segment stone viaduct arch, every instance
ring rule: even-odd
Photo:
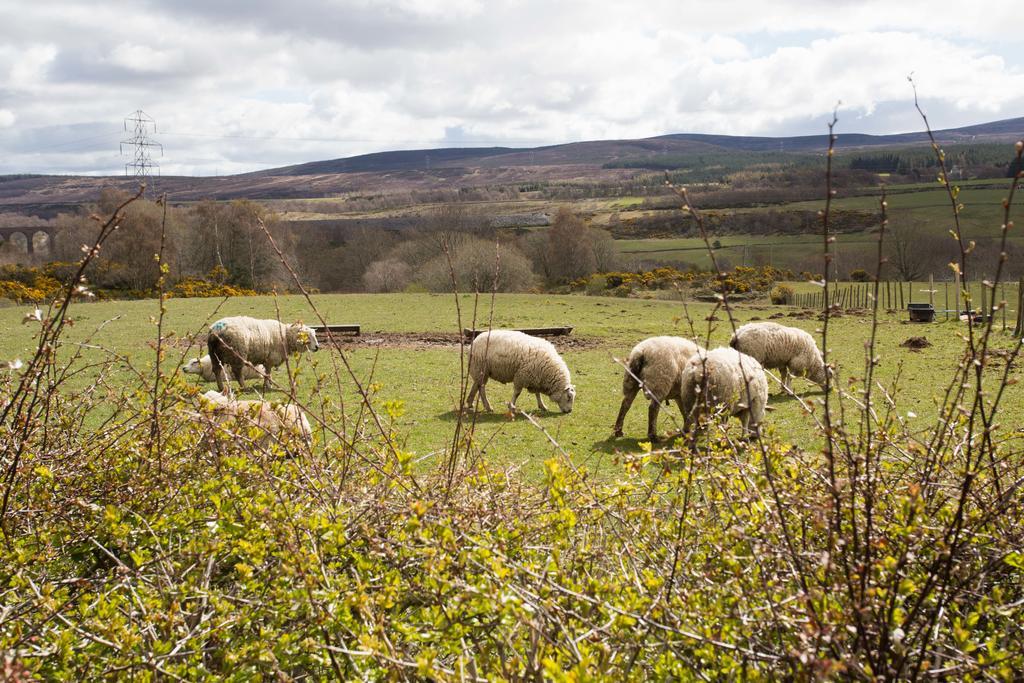
[[[16,251],[23,253],[33,254],[38,253],[50,256],[54,253],[56,229],[46,226],[18,226],[16,227],[0,227],[0,244],[12,243]]]

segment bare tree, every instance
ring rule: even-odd
[[[369,292],[395,292],[402,291],[408,284],[411,278],[412,270],[408,264],[396,258],[387,258],[370,264],[363,276],[364,288]]]
[[[540,263],[548,280],[553,283],[565,283],[580,277],[589,275],[597,270],[597,259],[594,249],[592,232],[583,221],[567,207],[561,207],[556,214],[555,218],[543,241],[535,240],[533,245],[535,257]]]

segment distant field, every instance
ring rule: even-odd
[[[570,416],[547,412],[538,419],[578,463],[601,475],[616,451],[635,451],[645,430],[646,411],[639,399],[625,424],[628,438],[609,439],[620,398],[621,370],[612,357],[624,357],[635,342],[653,334],[680,334],[724,344],[732,332],[721,310],[711,322],[712,305],[581,296],[501,295],[496,297],[493,325],[510,327],[570,324],[576,328],[564,353],[579,392],[577,407]],[[402,400],[405,410],[393,425],[411,452],[428,464],[450,443],[458,400],[460,359],[459,346],[423,343],[423,335],[395,338],[396,333],[429,333],[453,335],[458,328],[454,298],[449,295],[324,295],[313,298],[329,322],[361,322],[365,336],[343,353],[362,385],[373,386],[375,401]],[[961,324],[908,325],[893,316],[884,318],[879,344],[881,381],[889,382],[900,372],[901,410],[913,411],[921,425],[935,412],[935,403],[961,348]],[[95,362],[106,355],[101,348],[123,355],[142,371],[151,368],[154,354],[149,344],[156,332],[149,318],[158,312],[155,301],[80,304],[72,308],[76,324],[70,331],[64,353],[90,338],[82,358]],[[202,335],[213,318],[235,313],[275,317],[275,301],[271,296],[226,300],[170,300],[165,325],[179,340],[197,334],[195,343],[175,342],[167,362],[170,369],[181,359],[203,354]],[[523,464],[524,476],[537,477],[552,446],[531,424],[499,414],[480,416],[476,437],[494,461]],[[350,421],[360,420],[360,407],[353,381],[342,370],[339,384],[330,378],[342,359],[337,350],[326,350],[299,358],[298,393],[315,411],[343,400]],[[846,315],[833,321],[830,346],[842,369],[841,387],[862,372],[868,318]],[[23,307],[0,308],[0,358],[28,357],[33,351],[33,327],[20,324]],[[792,400],[774,397],[768,421],[772,429],[796,443],[807,443],[812,433],[809,420]],[[122,368],[110,388],[95,385],[89,370],[72,381],[85,392],[123,391],[134,385],[133,374]],[[278,298],[282,319],[314,322],[315,317],[299,296]],[[488,299],[460,298],[464,326],[469,326],[476,305],[478,326],[486,326]],[[1023,383],[1012,387],[1004,421],[1009,425],[1024,420]],[[787,307],[743,306],[736,308],[739,321],[796,311]],[[908,336],[925,335],[933,346],[913,353],[899,346]],[[510,399],[511,386],[492,384],[488,391],[495,407]],[[815,332],[821,327],[817,319],[785,318],[780,321]],[[821,396],[816,387],[800,380],[795,387],[808,399]],[[671,427],[678,411],[666,410],[660,423],[664,432]],[[523,395],[520,407],[535,412],[533,398]],[[1008,335],[998,335],[999,345],[1012,345]],[[277,371],[277,381],[285,381],[283,368]]]
[[[998,235],[1004,213],[1000,202],[1007,196],[1009,186],[1008,180],[1002,190],[987,186],[992,181],[986,181],[986,187],[973,187],[967,184],[963,186],[957,201],[965,206],[960,216],[966,236],[973,237]],[[944,227],[951,225],[952,207],[946,191],[936,185],[929,189],[912,192],[894,193],[887,197],[888,210],[893,221],[919,220],[929,224],[941,223]],[[838,209],[879,210],[879,198],[869,196],[839,197],[832,203]],[[824,207],[824,200],[784,204],[779,209],[804,209],[817,210]],[[1022,214],[1019,201],[1012,209],[1011,220],[1019,220]]]
[[[732,266],[747,265],[780,265],[795,259],[801,259],[821,253],[822,245],[811,236],[803,235],[734,235],[712,239],[722,246],[715,248],[716,258],[727,260]],[[712,266],[704,241],[699,238],[673,238],[669,239],[634,239],[616,240],[615,244],[628,263],[632,259],[646,259],[696,265],[703,268]],[[853,235],[842,235],[837,238],[840,250],[845,245],[857,245],[858,250],[865,245],[877,243],[870,235],[857,234]]]

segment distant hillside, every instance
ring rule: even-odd
[[[669,155],[700,154],[746,151],[753,152],[812,153],[827,149],[827,135],[776,137],[737,136],[688,133],[678,133],[637,140],[588,141],[533,148],[442,148],[438,149],[382,152],[346,158],[314,162],[263,171],[251,175],[295,176],[337,173],[388,172],[449,168],[477,165],[483,167],[539,166],[585,164],[602,165],[619,160]],[[1011,141],[1024,137],[1024,117],[958,128],[935,131],[936,137],[941,143],[1002,140]],[[886,135],[839,133],[836,145],[838,149],[905,146],[928,143],[927,133],[922,132]]]
[[[808,155],[820,154],[827,147],[826,135],[765,137],[678,133],[643,139],[588,141],[531,148],[488,147],[390,151],[339,159],[318,161],[224,177],[165,177],[156,179],[156,192],[166,192],[172,201],[182,202],[206,199],[276,199],[333,197],[350,194],[471,189],[491,187],[540,186],[549,183],[621,183],[658,169],[688,167],[719,173],[755,162],[796,161],[815,163]],[[97,199],[101,188],[111,186],[133,191],[138,181],[124,177],[0,175],[0,211],[48,217]],[[941,144],[1011,142],[1024,137],[1024,117],[935,132]],[[892,135],[838,134],[839,151],[897,149],[926,144],[927,136],[921,132]]]
[[[759,137],[693,134],[667,134],[656,139],[684,140],[709,144],[725,149],[740,151],[793,152],[812,152],[825,150],[827,146],[827,135],[780,137]],[[1010,141],[1024,137],[1024,117],[958,128],[935,131],[934,135],[939,142],[946,144],[953,142],[995,141],[1002,139]],[[883,146],[888,147],[928,143],[928,135],[924,132],[902,134],[876,135],[853,133],[838,133],[836,144],[837,149],[859,148]]]

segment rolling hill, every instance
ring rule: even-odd
[[[826,136],[761,137],[678,133],[643,139],[576,142],[532,148],[446,148],[380,152],[346,158],[312,162],[224,177],[163,177],[156,180],[156,187],[175,201],[246,198],[257,199],[313,198],[363,192],[383,193],[397,191],[490,186],[573,180],[612,181],[645,173],[645,159],[692,157],[698,164],[702,155],[770,154],[784,156],[821,154],[827,146]],[[79,176],[21,176],[0,176],[0,212],[32,214],[46,217],[80,203],[94,201],[102,187],[112,186],[130,190],[137,188],[134,178]],[[1011,142],[1024,137],[1024,117],[938,131],[934,134],[941,144],[996,142]],[[840,133],[836,144],[839,151],[894,149],[925,145],[929,140],[924,132],[887,135]]]

